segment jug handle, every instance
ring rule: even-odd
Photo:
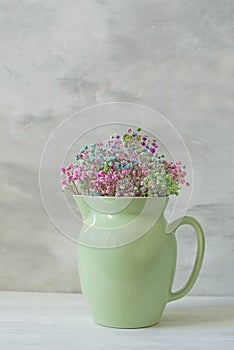
[[[204,234],[202,229],[201,226],[197,220],[190,216],[184,216],[183,218],[178,219],[170,225],[174,225],[176,221],[180,221],[174,232],[181,226],[184,225],[189,225],[193,227],[195,229],[197,242],[197,248],[195,262],[192,271],[188,280],[184,287],[175,292],[170,291],[169,294],[169,300],[167,301],[173,301],[181,298],[187,294],[191,289],[196,281],[200,271],[202,264],[204,256],[205,244]]]

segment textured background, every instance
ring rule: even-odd
[[[0,163],[0,216],[0,290],[15,290],[72,292],[80,290],[76,262],[76,245],[61,235],[51,223],[45,212],[41,201],[38,182],[38,169],[42,150],[50,134],[58,124],[77,110],[98,103],[112,101],[136,102],[156,109],[171,121],[182,135],[191,154],[194,168],[194,191],[189,213],[199,219],[206,233],[206,251],[204,264],[199,279],[191,293],[195,295],[234,295],[234,231],[233,179],[234,173],[233,140],[234,46],[233,36],[234,2],[226,0],[130,0],[126,1],[86,0],[21,0],[0,0]],[[182,285],[191,268],[194,238],[183,231],[180,236],[179,262],[175,286]]]

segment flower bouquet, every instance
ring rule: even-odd
[[[139,127],[135,131],[129,128],[125,134],[113,134],[106,142],[100,141],[89,145],[84,145],[76,156],[77,163],[59,168],[65,177],[61,182],[63,186],[63,190],[70,190],[74,195],[129,197],[163,197],[171,195],[178,195],[182,184],[190,185],[185,179],[186,175],[185,167],[179,160],[175,163],[167,161],[164,156],[159,154],[157,140],[144,134]]]

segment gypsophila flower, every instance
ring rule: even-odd
[[[70,163],[67,167],[61,167],[60,170],[65,178],[61,182],[63,190],[69,190],[76,194],[95,196],[126,196],[131,197],[135,196],[139,197],[156,196],[162,197],[176,194],[178,196],[181,184],[191,185],[185,179],[186,175],[185,166],[179,161],[175,163],[169,162],[165,160],[163,155],[158,155],[158,144],[155,138],[151,140],[148,135],[142,134],[140,127],[134,132],[130,127],[124,135],[112,134],[108,141],[99,141],[96,143],[88,145],[83,145],[81,149],[75,157],[77,164]]]

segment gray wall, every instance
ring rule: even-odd
[[[204,265],[199,279],[191,294],[198,295],[234,295],[233,270],[234,266],[233,165],[233,131],[234,43],[233,38],[234,2],[230,0],[124,0],[118,1],[96,0],[21,0],[0,0],[0,7],[0,161],[0,204],[1,208],[0,243],[0,290],[76,292],[80,290],[76,259],[76,245],[59,233],[47,217],[41,201],[38,182],[38,170],[41,153],[50,134],[61,121],[82,108],[98,103],[112,101],[136,102],[156,109],[175,125],[184,139],[191,154],[194,168],[194,191],[189,213],[199,219],[206,233],[206,251]],[[182,231],[180,236],[179,261],[175,287],[182,285],[191,268],[194,237]]]

